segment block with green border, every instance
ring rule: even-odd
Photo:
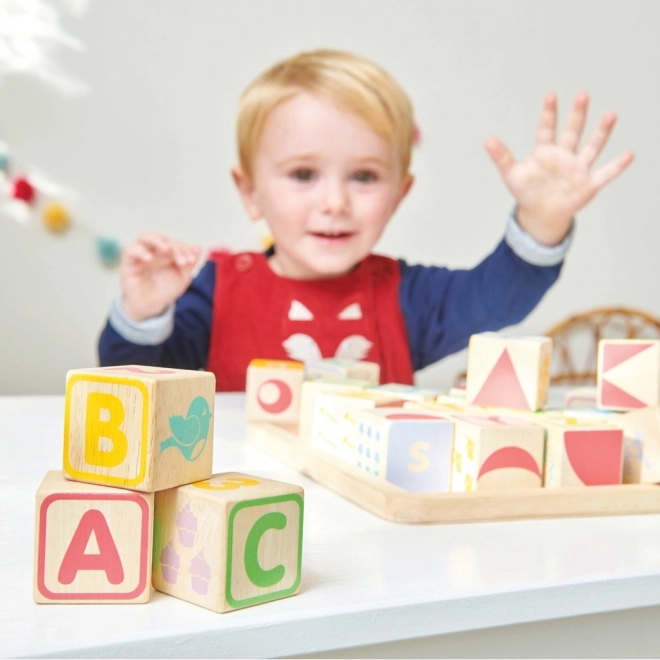
[[[155,496],[154,533],[152,582],[155,589],[217,612],[224,612],[290,596],[299,592],[302,571],[303,489],[299,486],[235,472],[214,475],[207,480],[158,492]]]

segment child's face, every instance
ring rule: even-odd
[[[234,170],[233,174],[249,214],[254,219],[264,216],[274,237],[276,251],[270,262],[274,271],[284,276],[297,279],[311,279],[338,276],[348,272],[371,252],[390,218],[412,184],[412,176],[402,177],[398,151],[359,119],[327,101],[302,91],[275,108],[265,122],[253,164],[253,181],[249,180],[240,170]]]

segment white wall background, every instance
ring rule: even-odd
[[[66,100],[34,80],[9,77],[0,89],[0,135],[24,161],[41,169],[82,195],[78,214],[93,231],[131,242],[140,231],[152,229],[204,244],[257,249],[259,232],[246,218],[227,173],[234,162],[234,119],[240,91],[265,67],[300,50],[329,47],[353,50],[383,65],[405,86],[414,102],[424,141],[414,155],[415,188],[399,210],[377,250],[415,262],[463,267],[474,265],[498,243],[512,202],[481,144],[492,133],[504,139],[519,158],[528,155],[543,94],[554,89],[559,95],[562,121],[574,94],[583,88],[592,94],[591,128],[604,110],[616,109],[621,119],[603,159],[631,147],[638,157],[631,169],[581,213],[575,241],[561,279],[520,329],[539,333],[568,314],[603,304],[629,304],[660,315],[658,241],[660,234],[660,3],[650,0],[498,0],[235,0],[93,0],[81,20],[65,20],[66,29],[86,43],[85,56],[63,53],[59,63],[93,87],[90,96]],[[0,218],[0,394],[63,393],[66,370],[96,364],[96,341],[118,284],[117,270],[106,270],[97,260],[92,238],[80,228],[60,237]],[[420,373],[420,383],[448,386],[465,362],[461,354]]]

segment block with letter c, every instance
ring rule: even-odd
[[[217,612],[224,612],[294,595],[299,590],[302,572],[303,488],[298,486],[238,473],[215,474],[209,479],[156,493],[155,504],[153,586],[158,590]]]

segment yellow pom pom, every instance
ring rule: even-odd
[[[46,228],[51,232],[60,233],[65,231],[70,227],[71,221],[70,215],[67,209],[58,202],[49,202],[44,207],[42,211],[42,220]]]

